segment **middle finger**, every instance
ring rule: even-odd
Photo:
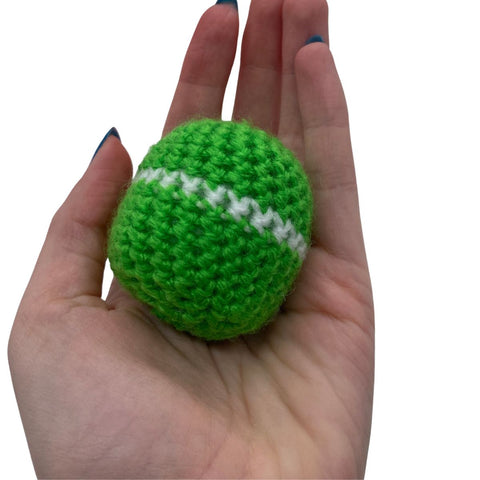
[[[300,160],[304,159],[303,129],[297,96],[297,87],[295,75],[295,58],[299,50],[304,46],[308,39],[315,35],[321,35],[328,43],[328,7],[325,0],[285,0],[283,7],[283,34],[282,57],[282,86],[280,108],[279,137],[287,147],[297,155]]]
[[[242,44],[241,62],[233,117],[235,120],[246,119],[258,127],[275,134],[277,133],[278,125],[280,90],[282,21],[281,17],[283,0],[252,0]]]

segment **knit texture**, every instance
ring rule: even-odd
[[[277,139],[245,122],[240,123],[203,119],[179,126],[150,149],[119,206],[110,231],[108,253],[112,269],[119,282],[138,299],[150,306],[154,314],[178,329],[207,340],[222,340],[257,331],[273,317],[290,291],[306,254],[310,239],[313,210],[312,193],[306,176],[299,162]]]

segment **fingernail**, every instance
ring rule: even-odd
[[[324,40],[322,36],[318,35],[315,35],[306,41],[305,45],[308,45],[312,43],[318,43],[316,42],[324,43]]]
[[[238,5],[237,0],[217,0],[216,4],[229,4],[233,5],[238,11]]]
[[[121,141],[120,136],[116,128],[114,127],[112,127],[107,133],[100,143],[95,152],[92,158],[92,160],[93,160],[101,148],[109,137],[113,135],[113,136],[117,138]]]

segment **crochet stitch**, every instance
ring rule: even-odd
[[[309,245],[313,212],[313,200],[308,180],[299,162],[277,139],[245,122],[229,122],[204,119],[187,123],[178,127],[149,150],[118,209],[109,234],[108,254],[113,272],[121,284],[139,300],[149,305],[155,315],[182,331],[186,331],[205,340],[222,340],[257,331],[275,315],[290,290],[299,271]]]

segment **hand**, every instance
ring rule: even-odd
[[[114,282],[105,301],[101,297],[107,227],[119,198],[132,173],[129,156],[119,140],[111,135],[100,149],[88,169],[54,217],[37,264],[18,311],[9,343],[9,356],[16,395],[37,475],[43,478],[238,478],[242,477],[357,478],[364,475],[371,423],[374,335],[372,295],[362,236],[345,98],[328,45],[327,7],[324,0],[252,0],[243,46],[240,72],[233,118],[245,118],[277,135],[301,160],[314,188],[315,210],[313,243],[294,291],[273,323],[261,333],[230,342],[209,344],[177,332],[165,324],[155,327],[148,311]],[[238,31],[238,15],[231,2],[212,6],[201,19],[188,50],[177,89],[165,127],[165,133],[192,116],[220,118],[225,88],[233,61]],[[315,34],[322,35],[327,43],[304,44]]]

